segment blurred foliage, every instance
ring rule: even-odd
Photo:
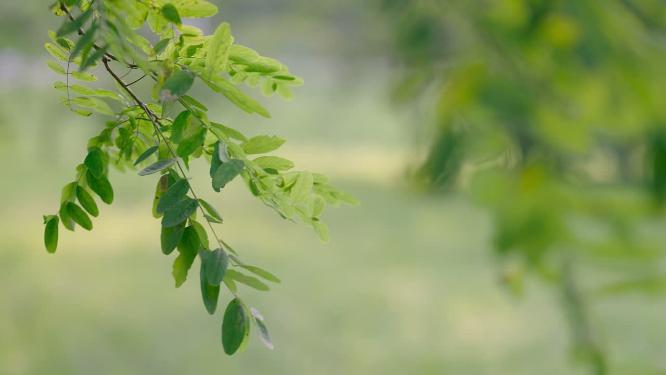
[[[661,95],[666,82],[663,60],[666,56],[666,8],[663,1],[523,0],[490,1],[428,0],[384,0],[384,5],[395,24],[395,53],[403,68],[392,95],[396,103],[422,103],[429,109],[422,122],[433,125],[427,136],[435,138],[415,174],[425,184],[443,191],[462,188],[491,212],[495,222],[494,247],[506,270],[504,281],[519,292],[524,273],[533,273],[561,288],[563,305],[571,324],[576,355],[592,364],[595,374],[607,373],[608,366],[602,343],[586,310],[587,301],[575,276],[592,268],[613,269],[621,281],[604,290],[625,291],[664,289],[660,265],[665,247],[644,229],[659,221],[666,197],[666,108]]]

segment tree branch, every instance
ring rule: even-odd
[[[144,112],[148,117],[154,128],[158,138],[161,138],[164,143],[167,147],[169,152],[176,161],[175,163],[181,174],[187,182],[189,190],[194,198],[199,201],[198,197],[189,180],[188,176],[180,162],[177,154],[164,134],[160,129],[161,125],[159,117],[151,110],[147,106],[131,89],[111,68],[109,64],[110,59],[105,56],[102,60],[106,70],[112,77],[128,94]],[[205,212],[201,206],[201,204],[197,204],[200,210],[219,246],[223,251],[229,255],[225,248],[222,241],[216,232],[211,222],[207,217]],[[234,256],[232,259],[236,259]]]

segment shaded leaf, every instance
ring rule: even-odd
[[[160,99],[163,101],[172,101],[177,99],[187,93],[194,83],[194,74],[188,70],[178,70],[167,79],[162,87],[162,91],[160,93]]]
[[[156,173],[161,171],[169,167],[175,163],[177,159],[171,158],[172,159],[167,159],[161,160],[149,166],[142,170],[138,173],[140,176],[144,176]]]
[[[175,226],[169,227],[162,227],[160,236],[161,248],[162,252],[167,255],[173,252],[173,251],[177,246],[180,242],[185,228],[185,221]]]
[[[177,8],[172,4],[171,3],[167,3],[161,8],[161,12],[164,17],[173,24],[179,25],[183,24]]]
[[[203,302],[206,309],[208,313],[212,315],[215,313],[218,302],[220,290],[220,285],[213,285],[209,283],[206,277],[202,260],[202,265],[200,269],[200,286],[202,297]]]
[[[241,160],[233,159],[228,162],[223,164],[217,169],[213,178],[213,186],[215,189],[219,189],[223,187],[230,182],[237,176],[240,174],[244,166],[244,162]]]
[[[248,337],[250,332],[250,320],[245,307],[239,298],[234,298],[228,305],[225,311],[222,327],[222,333],[221,335],[223,347],[226,354],[231,355],[235,353],[241,348]]]
[[[162,220],[162,225],[165,227],[171,227],[179,224],[184,221],[195,212],[198,207],[198,202],[195,200],[188,197],[180,201],[175,205],[165,212],[164,216]]]
[[[158,146],[152,146],[142,153],[136,160],[134,164],[135,166],[137,165],[148,158],[160,149],[159,148]]]
[[[212,284],[219,285],[223,280],[228,267],[228,255],[221,249],[217,249],[213,251],[204,250],[200,252],[200,255],[204,269],[206,273],[206,279]]]
[[[98,178],[93,175],[89,170],[86,176],[86,179],[90,188],[101,198],[104,203],[111,204],[114,198],[114,193],[111,185],[106,176],[102,176]]]
[[[200,198],[199,202],[201,206],[210,217],[213,218],[216,223],[221,223],[224,221],[223,220],[219,212],[210,204],[204,200]]]
[[[163,213],[173,207],[179,202],[185,198],[187,193],[189,189],[189,182],[185,179],[180,179],[170,186],[168,190],[162,195],[157,206],[156,211],[159,213]]]
[[[91,7],[86,11],[81,14],[73,20],[66,22],[58,29],[56,33],[56,37],[62,37],[77,31],[84,25],[87,20],[89,20],[93,13],[93,8]]]

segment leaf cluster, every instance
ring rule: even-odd
[[[161,221],[160,247],[165,256],[176,252],[172,272],[176,288],[185,282],[197,257],[200,261],[199,278],[203,303],[207,313],[215,314],[223,284],[232,297],[225,311],[222,327],[222,343],[226,354],[234,354],[246,344],[252,322],[257,326],[261,341],[273,348],[263,317],[256,309],[248,308],[241,299],[238,283],[263,292],[269,290],[269,283],[279,283],[279,279],[269,272],[244,262],[236,251],[217,234],[215,226],[223,223],[223,217],[213,204],[198,197],[188,175],[191,162],[202,160],[210,165],[210,186],[219,193],[236,180],[242,180],[249,192],[286,219],[299,220],[312,227],[323,241],[328,240],[328,230],[321,218],[326,206],[357,202],[352,197],[331,185],[325,176],[305,171],[294,171],[294,162],[274,154],[286,140],[266,134],[248,138],[240,130],[209,120],[207,105],[188,94],[196,83],[205,85],[244,112],[270,117],[268,110],[258,101],[244,91],[241,86],[260,87],[263,94],[291,98],[291,89],[302,84],[302,79],[292,74],[282,63],[236,43],[228,23],[220,23],[211,36],[187,23],[187,19],[209,17],[217,14],[217,7],[204,0],[59,0],[51,6],[52,14],[64,18],[60,29],[49,32],[50,41],[44,46],[54,59],[47,65],[63,78],[53,85],[63,94],[62,103],[74,113],[85,117],[96,113],[106,117],[106,126],[87,143],[87,153],[82,163],[77,166],[75,179],[63,188],[58,212],[44,217],[46,250],[56,252],[60,226],[73,232],[77,226],[89,231],[100,212],[97,201],[110,205],[115,199],[109,169],[136,171],[138,175],[156,179],[152,215]],[[142,100],[132,88],[137,83],[150,84],[150,97]],[[97,83],[100,71],[113,81],[113,89]],[[153,33],[149,39],[141,31],[145,27]],[[117,74],[118,69],[129,70],[125,75]]]

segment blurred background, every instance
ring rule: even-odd
[[[663,97],[666,11],[664,1],[594,1],[314,0],[214,0],[221,14],[199,26],[210,29],[222,20],[231,22],[237,41],[282,61],[307,82],[290,101],[264,100],[274,118],[251,117],[210,96],[211,118],[250,133],[273,133],[289,140],[281,155],[297,162],[297,167],[321,172],[362,201],[359,207],[330,210],[326,215],[333,240],[323,245],[308,228],[283,221],[236,184],[221,196],[208,191],[205,165],[193,166],[194,183],[225,217],[222,233],[248,261],[274,271],[284,282],[269,293],[245,290],[246,299],[263,312],[277,348],[269,352],[254,338],[246,351],[230,359],[219,344],[220,313],[211,318],[201,306],[198,283],[191,280],[179,289],[173,288],[170,258],[160,255],[158,222],[150,216],[154,181],[112,171],[117,198],[113,206],[105,206],[93,232],[62,233],[57,256],[43,251],[41,215],[56,209],[61,188],[74,174],[73,167],[85,157],[84,142],[103,127],[103,119],[76,117],[59,104],[43,47],[48,29],[56,29],[61,21],[48,12],[48,0],[0,2],[0,218],[0,374],[178,374],[207,372],[305,374],[662,374],[666,372],[663,344],[666,339],[663,262],[666,233],[660,207],[666,182]]]

